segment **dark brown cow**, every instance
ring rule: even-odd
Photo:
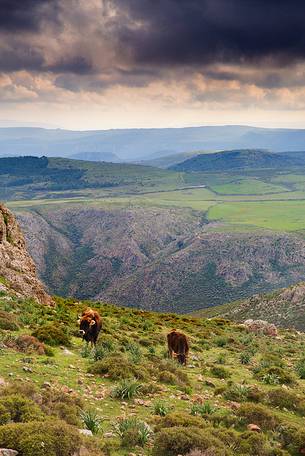
[[[101,329],[102,324],[101,323],[101,318],[98,312],[88,308],[83,312],[81,317],[79,318],[78,322],[80,326],[80,334],[84,340],[88,343],[95,346],[98,338],[99,333]]]
[[[173,329],[167,336],[169,358],[176,358],[181,365],[186,365],[187,359],[189,352],[189,345],[187,337],[183,334]]]

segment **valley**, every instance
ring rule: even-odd
[[[225,151],[220,157],[222,171],[175,171],[135,165],[85,162],[50,158],[45,171],[32,171],[34,184],[16,184],[16,176],[7,176],[13,183],[7,203],[17,216],[25,234],[29,250],[37,265],[39,276],[52,294],[113,302],[117,304],[154,310],[185,313],[250,297],[256,293],[264,293],[305,280],[305,168],[293,166],[289,168],[256,168],[245,152],[238,153],[241,159],[252,165],[247,169],[231,169]],[[58,169],[63,173],[81,173],[82,177],[67,182],[67,188],[54,190],[54,179],[58,174]],[[266,160],[266,152],[261,152],[261,160]],[[21,168],[17,158],[17,175]]]

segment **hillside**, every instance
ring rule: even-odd
[[[72,160],[59,158],[35,157],[18,157],[14,158],[0,158],[0,198],[7,200],[40,197],[52,197],[51,192],[65,191],[67,196],[73,197],[72,191],[88,189],[100,189],[105,191],[112,189],[135,192],[153,187],[176,185],[179,180],[178,173],[140,165],[85,161],[81,160]]]
[[[139,307],[150,310],[184,312],[224,303],[305,280],[305,241],[301,236],[267,231],[243,232],[213,232],[200,212],[184,208],[128,207],[76,207],[57,208],[38,208],[34,210],[18,212],[18,218],[24,230],[29,249],[37,265],[39,274],[51,293],[74,296],[83,299],[102,299],[122,305]]]
[[[262,319],[276,324],[283,327],[290,328],[294,328],[304,332],[305,326],[305,283],[301,283],[276,291],[270,294],[261,294],[252,296],[248,299],[235,302],[222,306],[218,306],[212,309],[207,309],[196,313],[196,315],[205,316],[220,316],[238,321],[243,321],[246,319]]]
[[[304,150],[305,138],[305,130],[256,128],[257,127],[232,125],[233,126],[213,126],[182,128],[128,129],[85,131],[73,131],[57,129],[29,128],[0,128],[0,149],[2,155],[26,155],[62,157],[69,157],[76,154],[92,152],[103,153],[114,153],[121,159],[144,159],[154,154],[158,157],[195,150],[211,150],[257,148],[262,148],[277,151],[293,151]]]
[[[0,204],[0,293],[10,291],[16,296],[24,297],[25,296],[33,298],[42,304],[51,304],[52,300],[46,293],[42,284],[37,278],[36,273],[36,268],[32,259],[26,250],[24,237],[12,213],[4,206]]]
[[[291,331],[282,331],[275,337],[248,332],[246,328],[221,319],[209,320],[166,314],[158,314],[121,308],[101,303],[94,304],[102,316],[103,328],[96,351],[86,347],[77,335],[77,315],[89,304],[59,298],[54,309],[38,305],[29,300],[18,300],[4,293],[0,299],[0,406],[0,447],[18,450],[20,456],[122,456],[130,455],[153,456],[234,456],[295,456],[303,454],[304,444],[305,389],[303,348],[305,342],[304,335]],[[181,367],[167,358],[166,336],[173,326],[189,336],[190,354],[187,367]]]
[[[226,151],[210,154],[201,154],[169,167],[170,169],[178,171],[189,171],[220,172],[228,170],[239,170],[243,171],[251,169],[267,168],[276,169],[280,168],[284,169],[305,164],[304,156],[290,156],[290,154],[276,154],[257,149],[247,149],[243,150],[234,150]]]

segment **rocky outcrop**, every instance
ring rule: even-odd
[[[0,204],[0,286],[2,290],[8,291],[20,297],[30,297],[35,299],[42,304],[51,304],[54,302],[46,292],[42,284],[36,275],[36,268],[32,259],[26,249],[25,240],[18,224],[14,216],[4,205]]]

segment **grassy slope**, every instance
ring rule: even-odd
[[[247,400],[247,391],[257,391],[258,402],[266,405],[267,412],[285,425],[295,426],[302,430],[305,410],[298,413],[272,406],[268,398],[268,392],[277,390],[278,385],[268,385],[254,376],[253,369],[264,359],[272,359],[271,364],[284,363],[284,371],[296,378],[296,383],[289,386],[289,393],[305,400],[304,392],[305,381],[297,378],[294,367],[302,355],[304,344],[304,335],[283,331],[277,340],[262,336],[251,336],[243,328],[222,320],[207,320],[168,314],[162,315],[121,308],[99,303],[95,304],[103,316],[104,329],[99,340],[101,344],[106,341],[113,351],[110,355],[123,353],[124,360],[132,360],[132,366],[139,367],[145,378],[137,381],[149,391],[130,400],[120,400],[111,397],[111,390],[120,382],[108,376],[87,375],[88,368],[95,365],[90,353],[84,352],[81,340],[72,336],[70,355],[60,348],[53,348],[54,357],[40,356],[34,353],[21,353],[5,347],[6,340],[14,341],[18,335],[30,333],[46,321],[56,323],[66,321],[66,327],[71,333],[75,332],[77,313],[89,303],[75,303],[71,300],[60,300],[54,310],[40,307],[29,301],[19,301],[2,296],[0,300],[0,308],[15,316],[22,328],[17,331],[1,330],[0,372],[5,381],[30,385],[34,384],[39,390],[46,381],[51,383],[51,391],[65,390],[71,396],[79,395],[84,401],[84,408],[93,410],[103,419],[98,438],[107,455],[125,455],[134,450],[138,454],[149,455],[158,433],[154,433],[143,449],[131,444],[128,449],[115,434],[110,438],[114,426],[122,417],[135,416],[149,424],[153,428],[162,419],[155,414],[155,403],[160,402],[172,412],[184,412],[189,415],[194,404],[208,403],[216,410],[198,420],[206,430],[208,422],[225,438],[226,428],[236,429],[237,443],[234,454],[253,455],[253,452],[238,449],[245,436],[246,422],[237,417],[237,405],[233,408],[231,400],[242,403]],[[191,343],[191,352],[188,368],[179,368],[165,360],[165,336],[173,326],[182,330],[189,336]],[[268,447],[280,446],[280,433],[267,431],[268,425],[261,425]],[[165,371],[172,370],[171,384],[161,380],[162,364]],[[224,369],[229,375],[227,379],[218,378],[213,369]],[[249,364],[241,364],[241,355],[249,352]],[[116,366],[117,371],[124,376],[124,366]],[[274,455],[271,451],[258,454]],[[21,456],[27,456],[33,453],[25,453]],[[31,368],[27,372],[23,368]],[[298,454],[292,452],[282,454]]]

